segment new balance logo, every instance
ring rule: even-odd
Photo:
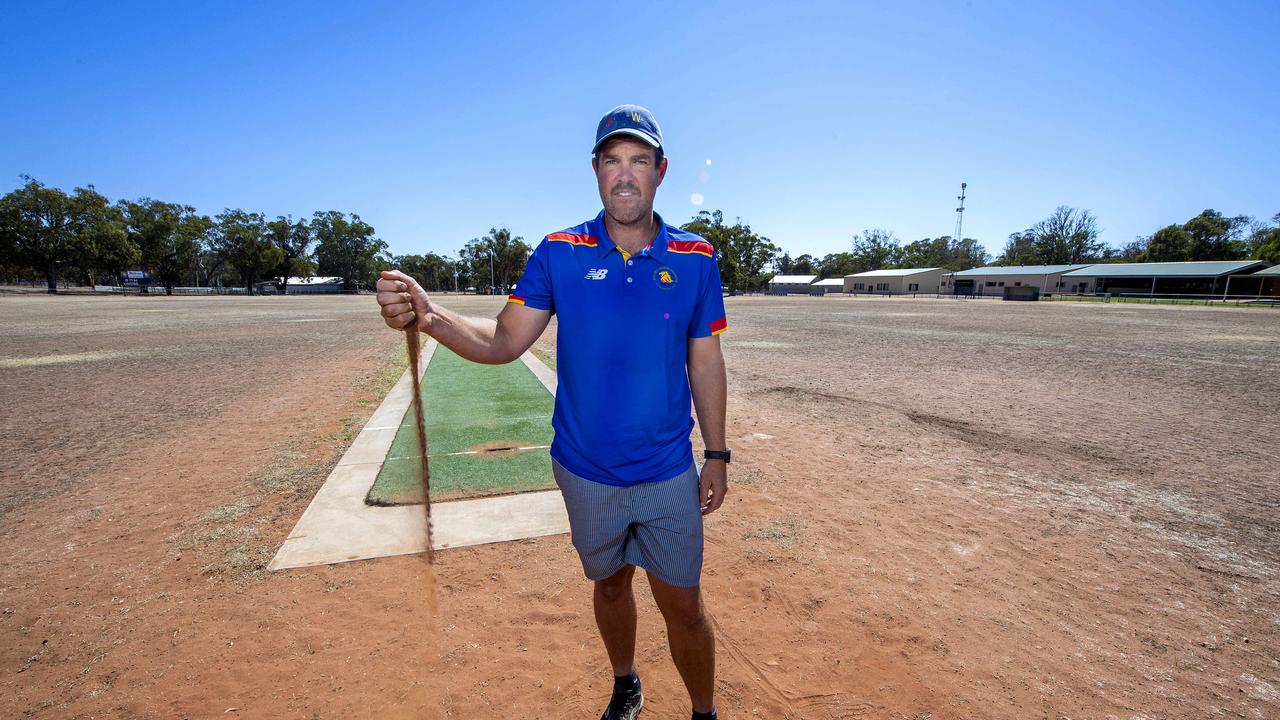
[[[584,279],[595,280],[604,280],[609,269],[592,269],[587,272]]]

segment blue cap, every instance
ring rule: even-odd
[[[618,106],[610,111],[600,120],[592,153],[596,153],[604,142],[609,138],[619,134],[627,134],[640,138],[655,148],[662,148],[662,134],[656,119],[648,109],[637,105],[626,104]]]

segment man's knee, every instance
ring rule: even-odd
[[[666,586],[660,593],[659,606],[667,623],[681,627],[691,631],[699,631],[706,627],[707,623],[699,587],[681,588]]]
[[[613,602],[629,596],[632,591],[632,580],[635,570],[634,566],[626,566],[608,578],[601,580],[595,581],[595,590],[598,596],[607,602]]]

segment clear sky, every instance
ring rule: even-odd
[[[495,224],[531,240],[594,216],[600,205],[588,159],[596,122],[613,105],[631,101],[652,108],[663,127],[672,164],[655,208],[675,225],[708,208],[741,218],[792,254],[841,252],[863,228],[887,228],[904,242],[953,233],[959,182],[969,183],[964,232],[998,253],[1006,237],[1067,204],[1096,213],[1106,241],[1116,246],[1210,208],[1269,219],[1280,207],[1280,2],[973,2],[547,3],[25,2],[2,0],[0,53],[0,193],[19,185],[22,172],[67,190],[90,182],[112,199],[149,197],[193,205],[207,214],[232,206],[273,216],[334,209],[361,214],[396,253],[450,253]]]

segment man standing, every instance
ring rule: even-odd
[[[697,236],[667,225],[653,210],[654,196],[667,171],[661,131],[651,112],[639,106],[622,105],[605,114],[598,126],[592,161],[604,210],[595,219],[545,237],[530,256],[525,273],[496,319],[461,316],[433,303],[415,280],[397,271],[382,272],[377,297],[387,326],[400,330],[413,323],[465,359],[494,364],[515,361],[543,333],[553,313],[558,314],[557,355],[558,386],[553,417],[553,474],[566,502],[573,540],[587,577],[594,582],[594,613],[614,674],[614,692],[601,720],[633,720],[644,701],[634,663],[637,615],[631,581],[636,567],[645,568],[655,601],[666,622],[672,658],[691,697],[694,720],[714,718],[714,638],[700,596],[704,516],[720,507],[725,497],[730,453],[725,444],[726,375],[718,335],[727,328],[719,273],[713,247]],[[690,399],[707,449],[700,476],[692,458]]]

